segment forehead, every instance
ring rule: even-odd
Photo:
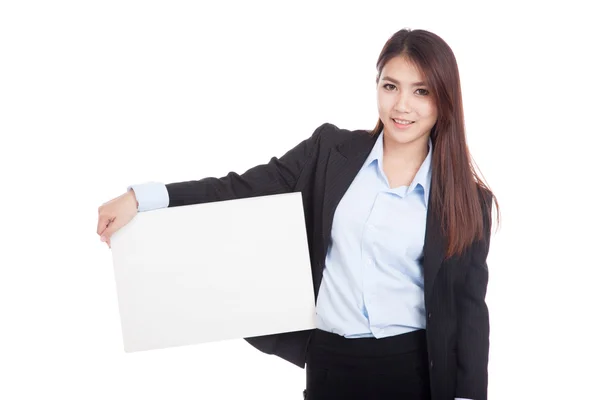
[[[383,67],[381,75],[383,77],[389,77],[401,82],[411,84],[417,82],[426,81],[425,77],[412,61],[403,56],[396,56],[389,60]]]

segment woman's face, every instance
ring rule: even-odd
[[[390,140],[396,144],[405,144],[422,142],[426,145],[431,130],[437,120],[437,109],[433,97],[429,92],[429,88],[423,84],[425,80],[416,68],[402,56],[398,56],[389,60],[382,69],[377,86],[377,93],[379,117],[384,125],[385,140]],[[412,122],[408,125],[402,125],[399,120],[407,120]]]

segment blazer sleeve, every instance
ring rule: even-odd
[[[171,183],[166,185],[169,198],[169,207],[179,206],[251,197],[286,193],[298,191],[297,186],[307,167],[314,158],[318,149],[322,133],[329,124],[323,124],[313,132],[310,138],[306,139],[287,152],[280,158],[272,157],[268,163],[256,166],[241,174],[232,171],[222,178],[208,177],[198,180],[183,182]]]
[[[457,374],[457,383],[455,397],[479,400],[487,400],[488,372],[489,344],[489,314],[485,299],[488,281],[487,257],[489,249],[491,230],[491,194],[487,193],[483,196],[484,212],[484,232],[483,239],[474,243],[471,250],[471,255],[463,291],[458,296],[457,309],[458,313]]]

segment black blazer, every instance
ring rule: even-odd
[[[376,140],[364,130],[351,131],[340,129],[331,124],[323,124],[308,138],[279,158],[274,157],[266,164],[254,167],[242,174],[232,172],[221,178],[205,178],[201,180],[168,184],[169,207],[293,192],[302,192],[315,295],[316,299],[321,282],[327,249],[329,245],[334,212],[339,202],[364,163]],[[445,240],[440,233],[439,217],[428,207],[423,258],[427,341],[430,365],[432,400],[448,400],[458,397],[480,400],[487,399],[487,373],[489,342],[489,317],[485,299],[488,277],[486,260],[489,246],[490,230],[489,217],[485,221],[485,238],[475,243],[462,256],[443,260]],[[307,346],[313,331],[308,330],[245,339],[263,353],[273,354],[304,368]],[[491,195],[482,195],[481,200],[486,214],[491,216]]]

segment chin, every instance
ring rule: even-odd
[[[418,140],[427,136],[427,135],[422,133],[415,122],[411,127],[405,130],[398,129],[392,124],[384,125],[384,130],[386,133],[386,137],[387,137],[397,143],[402,144],[406,144],[414,142]]]

